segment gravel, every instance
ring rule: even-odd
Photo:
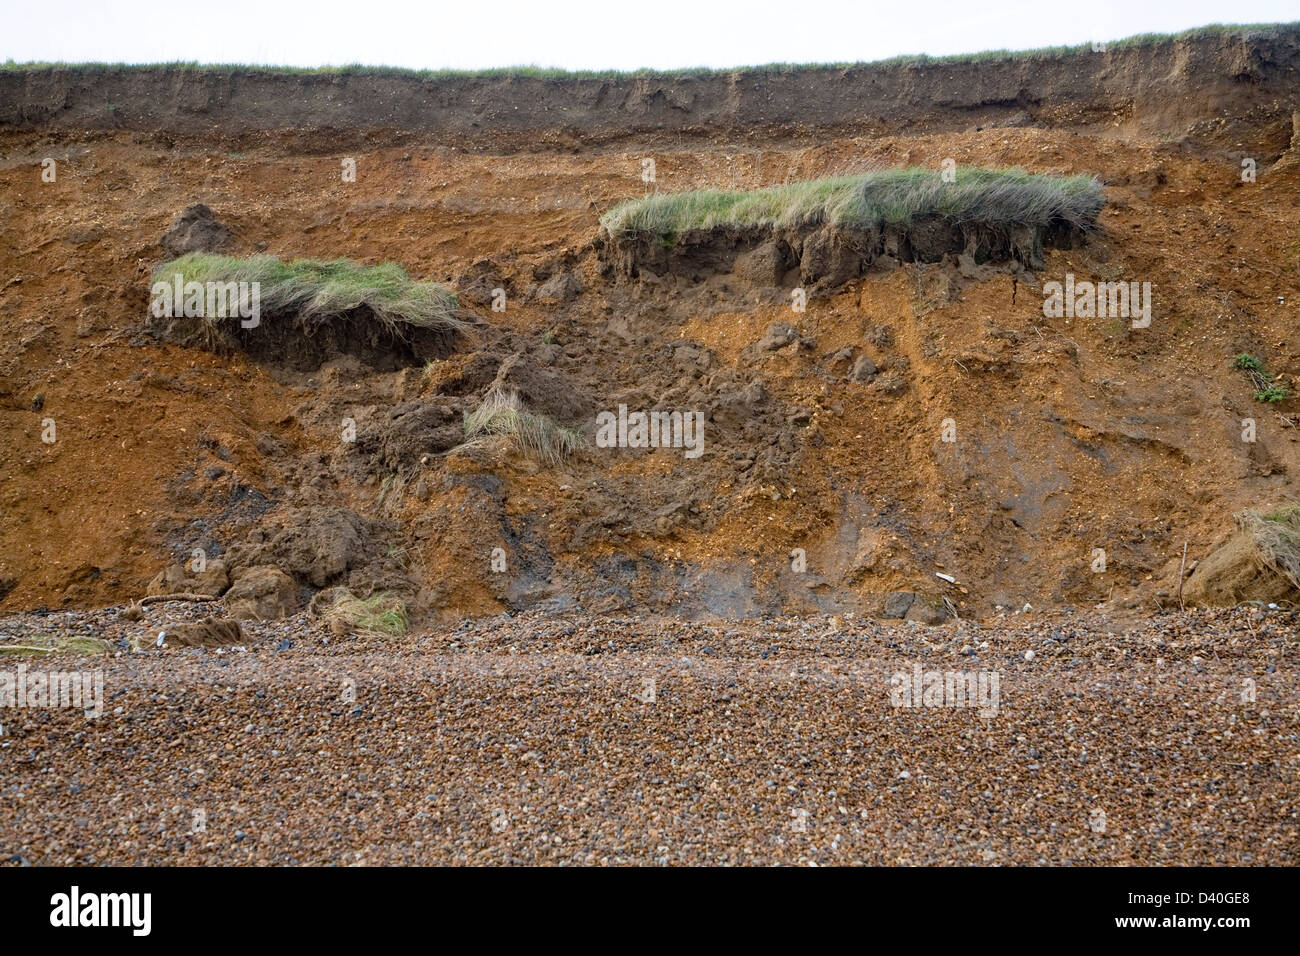
[[[1169,614],[1124,624],[1094,612],[1012,615],[982,624],[960,621],[937,627],[832,617],[706,622],[536,615],[487,619],[394,638],[335,636],[307,617],[248,625],[249,647],[214,650],[153,646],[167,624],[203,616],[203,606],[160,602],[135,623],[119,618],[120,608],[0,618],[0,648],[51,633],[99,636],[120,649],[103,657],[0,655],[0,671],[101,669],[105,701],[97,719],[75,709],[0,709],[0,865],[117,864],[1160,864],[1295,864],[1298,842],[1297,616],[1289,611],[1248,608]],[[893,706],[891,675],[912,673],[963,671],[998,679],[997,709]]]

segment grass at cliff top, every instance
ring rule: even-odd
[[[1035,61],[1101,53],[1089,43],[1011,51],[1006,49],[940,56],[908,54],[870,62],[786,63],[716,68],[700,67],[660,70],[646,68],[630,70],[565,70],[560,68],[525,65],[479,69],[417,69],[360,64],[305,67],[226,63],[171,62],[139,64],[92,62],[7,61],[0,64],[0,71],[79,70],[90,72],[140,71],[277,73],[328,76],[372,76],[413,77],[419,79],[542,79],[555,80],[588,79],[617,80],[653,77],[686,78],[743,73],[788,73],[823,70],[878,69],[954,65],[969,63],[1024,60]],[[1104,43],[1106,51],[1140,48],[1177,41],[1222,36],[1249,38],[1297,31],[1300,22],[1245,24],[1212,24],[1171,34],[1145,33]]]

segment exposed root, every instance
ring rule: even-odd
[[[202,594],[187,592],[178,592],[170,594],[151,595],[140,599],[134,602],[134,606],[142,606],[159,602],[176,601],[209,602],[219,602],[221,598]]]

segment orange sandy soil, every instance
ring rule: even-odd
[[[1232,357],[1251,350],[1288,384],[1298,359],[1300,164],[1261,165],[1258,183],[1241,184],[1237,162],[1222,155],[1192,155],[1175,145],[1021,127],[946,135],[786,143],[763,151],[722,144],[499,155],[407,146],[357,154],[357,183],[340,182],[340,156],[287,154],[273,142],[243,154],[169,150],[123,133],[71,143],[9,133],[0,163],[0,577],[17,581],[2,608],[103,605],[135,597],[171,558],[161,524],[195,517],[168,491],[182,471],[202,465],[198,439],[214,439],[230,450],[229,478],[270,494],[282,479],[283,462],[259,453],[255,437],[270,433],[292,454],[329,447],[336,436],[294,414],[304,396],[260,364],[192,349],[129,344],[146,314],[149,270],[164,258],[156,241],[182,207],[204,201],[236,232],[243,255],[260,243],[274,256],[396,261],[418,278],[449,281],[482,255],[522,269],[587,247],[601,213],[618,200],[644,194],[640,158],[653,154],[663,192],[709,185],[753,187],[878,164],[1020,165],[1035,172],[1096,173],[1108,183],[1099,236],[1077,250],[1049,252],[1039,282],[1065,277],[1147,280],[1154,284],[1154,320],[1146,331],[1109,319],[1044,319],[1041,292],[996,270],[963,279],[952,268],[882,267],[794,316],[788,306],[736,306],[735,312],[695,315],[667,296],[653,342],[698,341],[726,367],[774,321],[792,321],[817,345],[746,370],[790,406],[810,408],[824,443],[801,449],[796,468],[772,481],[705,467],[696,480],[708,523],[566,552],[562,544],[585,487],[631,471],[653,490],[654,475],[680,466],[676,453],[585,457],[560,469],[507,469],[507,512],[554,511],[557,560],[571,564],[624,548],[703,567],[749,563],[756,586],[787,591],[789,611],[807,606],[788,573],[791,548],[806,548],[810,568],[867,599],[899,587],[937,591],[936,569],[955,575],[963,617],[989,614],[995,604],[1093,604],[1148,608],[1170,601],[1185,540],[1190,561],[1209,553],[1240,508],[1288,500],[1300,453],[1296,402],[1261,406]],[[413,574],[442,582],[438,606],[423,609],[451,616],[502,609],[488,574],[485,542],[469,517],[453,521],[413,554]],[[894,353],[910,360],[906,390],[898,397],[808,374],[807,367],[881,323],[895,329]],[[560,309],[512,302],[505,315],[472,306],[485,322],[540,336],[564,317],[579,331],[602,326],[604,286],[588,272],[581,297]],[[859,516],[841,513],[844,491],[895,516],[850,584],[843,575],[864,537],[842,541]],[[406,520],[459,507],[449,495],[403,505]],[[360,485],[336,490],[357,511],[374,512],[377,488]],[[639,370],[626,353],[609,358],[631,387]],[[42,157],[58,159],[57,183],[40,181]],[[1240,420],[1257,419],[1258,442],[1242,443]],[[1091,574],[1092,549],[1107,550],[1108,572]],[[56,420],[57,443],[41,443],[42,418]],[[941,421],[955,419],[958,442],[940,442]]]

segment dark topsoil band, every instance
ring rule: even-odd
[[[756,285],[779,286],[797,279],[799,285],[818,290],[831,289],[862,275],[877,258],[889,257],[901,262],[937,262],[950,255],[969,255],[977,262],[1016,262],[1028,268],[1041,268],[1043,248],[1074,248],[1082,243],[1086,234],[1082,229],[1061,219],[1038,227],[982,223],[956,223],[939,216],[929,216],[904,226],[864,229],[822,224],[800,228],[726,227],[688,231],[674,238],[640,234],[601,239],[598,252],[610,275],[636,279],[644,272],[659,276],[674,275],[698,282],[714,275],[731,273]]]
[[[202,318],[166,318],[157,329],[164,340],[185,346],[197,346],[220,352],[242,351],[257,361],[301,372],[313,371],[333,358],[348,354],[375,371],[391,371],[423,365],[427,360],[444,358],[456,350],[457,334],[449,329],[385,323],[364,306],[343,315],[303,320],[294,313],[263,314],[257,327],[246,330],[236,316],[209,324]]]
[[[171,138],[333,151],[375,146],[375,133],[390,141],[532,149],[616,141],[627,137],[680,143],[683,137],[755,139],[756,132],[838,130],[851,135],[930,132],[1025,124],[1074,129],[1089,122],[1110,127],[1122,116],[1125,134],[1190,139],[1269,158],[1288,148],[1292,113],[1300,97],[1300,26],[1289,24],[1165,38],[1094,51],[917,62],[791,68],[761,67],[713,72],[609,76],[498,74],[430,76],[387,70],[347,70],[318,73],[232,67],[37,66],[0,70],[0,132],[41,128],[139,132]]]

